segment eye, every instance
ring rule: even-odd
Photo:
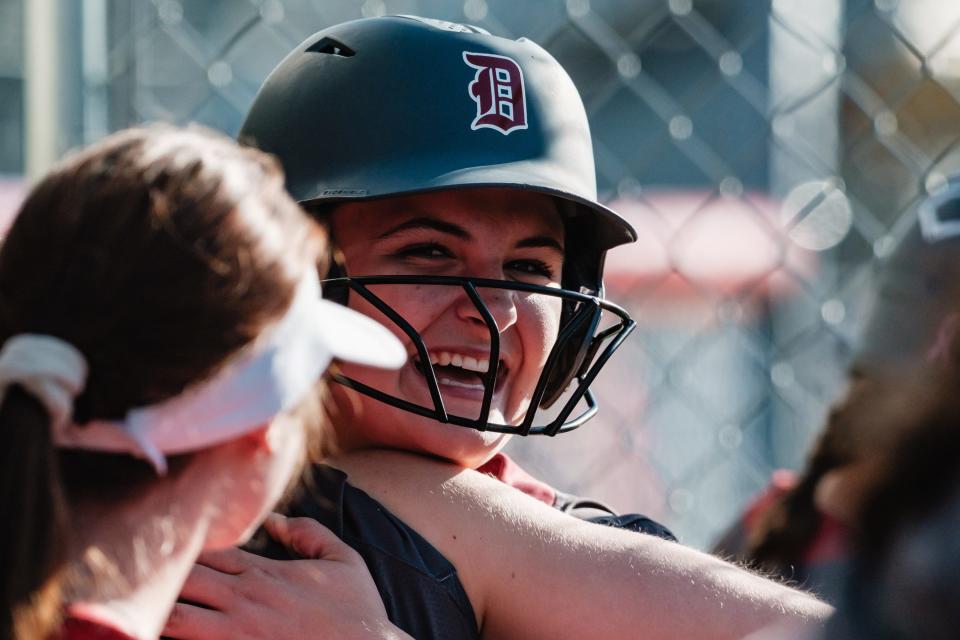
[[[405,246],[394,252],[394,256],[399,258],[414,259],[439,259],[448,258],[452,256],[451,252],[441,244],[431,242]]]
[[[509,262],[506,266],[507,270],[517,273],[522,274],[528,278],[532,276],[540,279],[553,280],[555,275],[555,268],[542,260],[534,259],[524,259],[522,260],[516,260]]]

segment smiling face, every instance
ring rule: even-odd
[[[331,216],[332,236],[349,275],[457,276],[512,281],[559,288],[563,262],[563,225],[551,197],[517,190],[475,188],[341,205]],[[484,389],[481,376],[489,365],[491,336],[483,316],[461,286],[417,285],[374,285],[369,288],[413,326],[426,344],[447,412],[474,419],[479,416]],[[477,289],[498,327],[500,340],[499,371],[489,418],[491,423],[518,424],[523,417],[560,325],[561,301],[557,297],[500,289]],[[413,450],[439,456],[470,467],[480,465],[504,444],[508,436],[445,424],[398,409],[333,384],[339,412],[334,421],[341,444],[346,449],[376,446]],[[383,392],[428,408],[433,406],[422,363],[410,338],[356,294],[349,296],[350,306],[388,325],[405,344],[411,360],[399,371],[382,371],[343,364],[343,373]]]

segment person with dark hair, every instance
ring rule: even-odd
[[[553,436],[582,426],[598,410],[589,385],[635,325],[626,312],[603,297],[603,265],[608,249],[635,239],[635,232],[621,217],[597,201],[591,138],[583,105],[568,73],[545,50],[528,40],[496,37],[478,28],[412,16],[391,16],[338,24],[307,39],[270,74],[241,129],[240,138],[276,155],[284,165],[291,193],[331,231],[332,257],[325,295],[386,324],[405,345],[409,363],[397,370],[372,372],[345,363],[332,378],[337,455],[313,470],[313,486],[294,499],[288,512],[320,521],[364,556],[393,623],[419,640],[434,638],[733,638],[780,618],[822,619],[830,609],[809,597],[657,536],[663,529],[639,516],[626,520],[599,504],[566,499],[547,484],[521,474],[500,452],[511,436]],[[174,638],[290,637],[275,630],[285,619],[308,619],[337,589],[306,578],[274,579],[285,563],[237,551],[234,570],[248,565],[230,599],[216,596],[236,580],[225,571],[212,576],[204,565],[188,581],[191,602],[177,604],[167,631]],[[259,552],[281,559],[286,551],[267,548]]]
[[[759,567],[802,585],[832,601],[838,598],[848,567],[849,539],[878,471],[901,436],[892,420],[879,418],[877,407],[888,406],[889,397],[902,398],[902,390],[921,370],[935,376],[954,371],[959,361],[949,353],[960,323],[960,240],[956,233],[960,208],[960,179],[952,178],[942,190],[922,201],[916,219],[881,268],[878,286],[853,365],[847,395],[834,407],[803,471],[794,480],[773,484],[714,548],[714,552]]]
[[[848,538],[877,456],[891,445],[890,434],[881,432],[866,416],[896,388],[897,380],[883,378],[875,371],[868,373],[856,366],[850,375],[849,388],[844,396],[831,410],[823,432],[816,441],[805,467],[799,475],[781,469],[775,472],[767,489],[751,503],[744,513],[713,547],[713,554],[730,558],[811,590],[831,602],[835,600],[847,568]]]
[[[859,419],[884,436],[888,446],[872,453],[872,465],[861,467],[859,482],[861,489],[848,532],[848,566],[836,585],[837,612],[823,630],[800,626],[771,628],[750,636],[751,640],[942,640],[955,639],[960,618],[960,587],[956,578],[960,565],[960,549],[956,534],[960,506],[960,334],[952,332],[939,344],[940,360],[902,370],[887,384],[887,392],[861,408]]]
[[[308,430],[318,437],[323,418],[318,401],[321,376],[334,356],[368,365],[399,366],[406,358],[401,345],[386,329],[346,308],[321,300],[316,265],[326,252],[323,234],[284,191],[282,172],[268,156],[206,131],[155,127],[121,132],[66,158],[31,190],[0,249],[0,428],[4,435],[0,466],[1,639],[156,638],[198,553],[242,543],[280,497],[305,458]],[[372,617],[390,627],[363,566],[343,554],[343,545],[330,539],[327,551],[357,565],[350,585],[370,583]],[[288,545],[304,523],[274,517],[267,528]]]
[[[840,640],[948,640],[956,637],[960,618],[960,585],[956,579],[960,564],[960,548],[955,534],[960,515],[960,366],[960,341],[955,333],[951,348],[952,368],[921,371],[901,381],[901,387],[891,394],[891,399],[877,407],[875,419],[900,435],[881,464],[875,466],[853,534],[850,574],[839,598],[837,615],[824,632],[823,637]]]

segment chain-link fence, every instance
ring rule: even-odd
[[[876,263],[902,233],[918,200],[941,185],[956,163],[960,116],[960,5],[952,0],[535,0],[372,0],[360,1],[262,0],[85,0],[70,21],[75,34],[62,53],[78,68],[78,111],[61,123],[61,146],[87,141],[141,120],[196,121],[234,134],[266,73],[297,43],[327,25],[363,16],[409,13],[474,24],[500,35],[532,38],[551,52],[572,74],[590,114],[602,196],[628,215],[642,236],[638,246],[616,250],[609,261],[608,293],[636,316],[640,328],[599,378],[600,418],[579,431],[548,441],[532,439],[511,445],[514,456],[560,487],[663,519],[689,544],[705,547],[779,466],[798,467],[830,403],[840,391],[851,342]]]

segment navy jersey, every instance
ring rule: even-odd
[[[453,566],[435,547],[369,495],[350,484],[343,472],[324,465],[315,465],[307,483],[297,492],[285,511],[288,516],[313,518],[334,532],[363,557],[380,593],[391,622],[418,640],[439,640],[480,638],[480,633],[472,606]],[[662,525],[638,514],[618,515],[600,503],[557,492],[554,507],[580,518],[602,524],[655,535],[673,540],[672,534]],[[279,544],[268,541],[262,530],[247,549],[255,553],[277,559],[293,559],[292,554]]]
[[[285,511],[288,516],[313,518],[331,530],[363,557],[380,593],[391,622],[418,640],[461,638],[467,640],[480,637],[473,608],[452,564],[434,547],[415,531],[366,493],[349,484],[343,472],[324,465],[315,465],[308,482],[297,493]],[[257,542],[247,547],[250,551],[278,559],[292,559],[289,551],[273,542],[263,543],[264,536],[258,535]]]

